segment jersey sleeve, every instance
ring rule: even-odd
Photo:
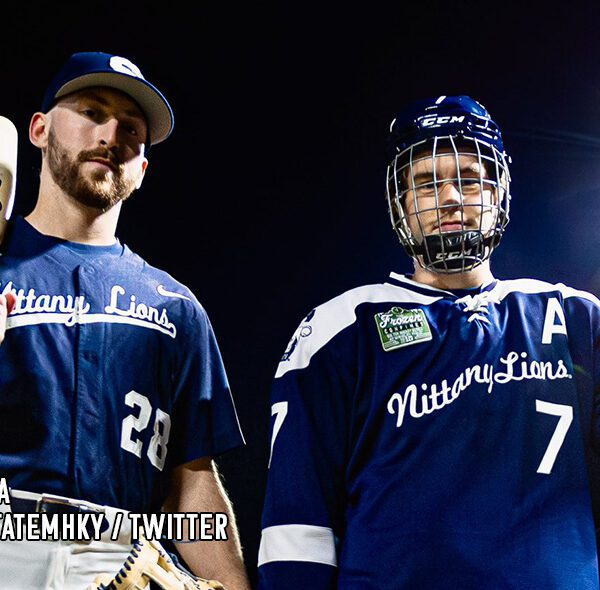
[[[561,332],[562,322],[566,322],[564,333],[568,335],[569,347],[571,352],[575,378],[579,384],[578,391],[589,392],[590,399],[582,402],[588,407],[593,406],[592,418],[593,422],[591,426],[592,446],[596,451],[600,453],[600,301],[594,296],[585,292],[563,287],[565,318],[555,317],[546,318],[553,331]]]
[[[244,442],[224,365],[214,332],[205,310],[195,301],[195,306],[182,342],[175,377],[175,394],[173,428],[171,435],[172,455],[172,467],[206,456],[214,457],[243,444]]]
[[[259,554],[259,586],[262,590],[305,589],[322,590],[336,588],[337,555],[344,531],[345,481],[349,434],[349,402],[355,377],[339,345],[347,340],[345,333],[340,334],[322,346],[324,326],[320,322],[318,317],[309,316],[298,328],[278,367],[272,390],[271,425],[271,452],[262,520],[262,533]]]
[[[586,411],[582,412],[582,416],[591,415],[591,424],[583,424],[584,432],[589,433],[590,441],[587,459],[588,476],[593,513],[596,526],[597,543],[600,543],[600,301],[591,294],[564,288],[564,306],[566,314],[566,324],[565,331],[569,336],[569,345],[573,360],[573,374],[578,383],[578,388],[583,398],[581,402],[583,408],[591,408],[592,412]],[[556,317],[554,329],[561,329],[561,319]]]
[[[600,455],[600,301],[591,306],[591,322],[592,360],[592,373],[594,400],[594,417],[593,442],[597,455]],[[600,475],[600,465],[598,471]]]

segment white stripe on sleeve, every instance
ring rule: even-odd
[[[294,524],[266,527],[262,532],[258,558],[258,567],[267,563],[277,561],[303,561],[319,563],[333,566],[337,566],[334,534],[332,528],[309,525]]]

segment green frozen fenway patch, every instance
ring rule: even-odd
[[[393,307],[387,312],[377,313],[374,317],[384,351],[390,351],[405,346],[432,339],[431,331],[425,315],[423,311],[419,309],[413,310],[408,310],[397,307]]]

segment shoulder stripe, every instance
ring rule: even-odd
[[[187,297],[187,296],[177,292],[167,290],[162,284],[159,284],[156,289],[159,294],[163,296],[175,298],[178,298],[186,300],[191,301],[190,297]]]
[[[430,296],[415,292],[403,287],[389,284],[377,284],[355,288],[323,304],[315,309],[314,313],[302,322],[294,334],[288,346],[289,356],[284,355],[284,359],[279,364],[275,375],[277,379],[292,370],[306,368],[309,364],[312,356],[340,332],[351,325],[356,321],[356,308],[363,303],[379,303],[388,301],[392,303],[408,303],[428,305],[442,298],[444,296]]]
[[[263,529],[260,543],[258,559],[258,567],[270,562],[281,561],[299,561],[319,563],[332,566],[337,566],[334,534],[331,528],[318,526],[294,524],[274,526]]]
[[[497,285],[492,291],[501,300],[511,293],[516,292],[531,294],[543,293],[557,291],[561,293],[564,298],[577,297],[588,300],[596,305],[600,306],[600,301],[597,297],[590,293],[582,290],[578,290],[567,286],[561,283],[553,284],[543,281],[535,279],[516,279],[510,280],[499,281]]]

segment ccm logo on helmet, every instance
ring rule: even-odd
[[[464,121],[465,117],[464,115],[460,116],[444,116],[438,117],[434,116],[428,117],[423,118],[421,122],[422,126],[425,127],[436,125],[441,125],[455,123],[460,123]]]

